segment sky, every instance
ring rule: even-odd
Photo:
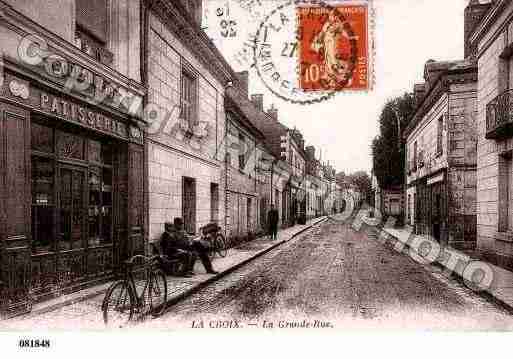
[[[359,93],[338,93],[329,100],[313,105],[297,105],[281,100],[266,88],[254,70],[250,70],[249,93],[264,93],[264,108],[269,108],[272,104],[279,109],[279,121],[291,128],[296,127],[303,133],[307,145],[312,145],[316,147],[318,158],[322,149],[322,160],[334,165],[338,172],[352,173],[361,169],[370,173],[372,166],[372,159],[370,147],[372,140],[378,133],[378,119],[382,108],[386,101],[405,92],[411,92],[414,84],[423,81],[424,64],[430,59],[441,61],[462,59],[464,44],[464,10],[469,0],[374,0],[376,26],[374,36],[376,55],[374,67],[375,77],[375,86],[371,92]],[[247,14],[237,8],[237,3],[242,0],[206,0],[204,22],[207,26],[206,31],[237,72],[245,69],[232,55],[240,49],[244,31],[249,31],[254,26]],[[223,17],[227,3],[232,2],[229,16],[239,22],[235,27],[239,36],[229,37],[220,37],[213,21],[220,13],[218,9],[223,8]],[[266,0],[267,4],[278,3],[273,0]]]

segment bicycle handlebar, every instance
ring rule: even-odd
[[[153,262],[158,260],[159,256],[160,255],[154,255],[150,257],[143,255],[135,255],[129,259],[124,261],[125,264],[129,266],[131,266],[135,264],[138,260],[141,260],[141,264],[143,264],[147,265],[152,263]]]

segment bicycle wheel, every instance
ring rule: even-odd
[[[133,294],[131,289],[126,281],[117,281],[108,290],[102,304],[103,315],[104,323],[110,327],[116,328],[120,328],[126,325],[132,318],[134,310],[134,302]]]
[[[167,300],[167,282],[166,277],[163,271],[158,269],[151,272],[149,281],[148,290],[148,298],[150,306],[150,311],[152,316],[156,317],[161,315],[164,311],[166,306]]]
[[[224,238],[221,234],[218,234],[214,241],[216,250],[220,257],[226,257],[228,251],[227,248]]]

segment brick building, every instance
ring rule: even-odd
[[[147,9],[145,63],[145,73],[148,85],[148,102],[155,105],[154,128],[150,127],[147,137],[149,238],[154,241],[164,230],[164,222],[172,221],[174,217],[183,217],[186,230],[191,233],[197,233],[199,228],[209,222],[214,221],[224,225],[225,211],[224,151],[225,121],[224,99],[226,86],[237,78],[220,53],[200,29],[201,11],[201,1],[153,1]]]
[[[513,217],[512,213],[513,203],[513,145],[512,116],[513,62],[513,1],[498,0],[490,4],[480,5],[475,1],[470,2],[467,13],[475,15],[469,19],[468,32],[468,48],[474,50],[473,56],[477,58],[479,75],[478,86],[478,112],[477,189],[477,249],[488,259],[513,269]]]
[[[0,77],[0,156],[2,160],[0,197],[0,310],[8,316],[31,310],[33,302],[67,293],[107,280],[128,256],[144,252],[144,155],[141,107],[145,91],[141,82],[140,61],[140,2],[136,0],[48,0],[40,4],[25,0],[0,1],[1,72]]]
[[[461,248],[474,248],[476,241],[476,157],[477,135],[476,119],[477,111],[477,68],[474,61],[436,62],[431,60],[426,63],[424,73],[425,83],[415,85],[414,92],[416,107],[413,117],[403,135],[406,140],[406,197],[406,223],[415,226],[417,234],[428,234],[442,242]]]

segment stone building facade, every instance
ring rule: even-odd
[[[0,155],[2,166],[0,173],[0,295],[0,310],[8,316],[30,311],[33,302],[71,292],[110,279],[125,258],[137,253],[144,253],[144,172],[143,119],[141,108],[145,90],[141,82],[140,61],[140,2],[128,0],[49,0],[40,5],[27,0],[0,0],[1,73],[0,78]]]
[[[488,259],[513,269],[513,218],[512,214],[513,202],[513,169],[512,160],[513,146],[512,117],[513,59],[513,2],[500,0],[489,5],[486,11],[469,36],[470,47],[475,49],[474,55],[477,59],[479,75],[478,86],[478,104],[477,197],[477,249]]]
[[[429,235],[442,242],[460,248],[474,248],[476,243],[476,187],[477,105],[477,69],[474,61],[443,62],[428,61],[425,66],[425,84],[415,85],[416,110],[404,135],[406,139],[406,185],[406,224],[415,225],[416,233]]]
[[[206,37],[200,28],[198,12],[201,12],[201,2],[188,2],[184,4],[178,2],[156,1],[147,9],[145,66],[148,89],[148,102],[154,106],[152,124],[148,129],[146,154],[148,163],[148,202],[149,240],[156,240],[164,230],[164,223],[182,216],[187,232],[197,233],[200,227],[212,221],[224,226],[225,210],[224,152],[225,120],[224,100],[226,85],[237,78],[220,53]]]
[[[237,88],[228,90],[225,100],[226,118],[226,130],[227,134],[226,141],[225,177],[226,181],[226,203],[227,213],[225,218],[227,237],[245,237],[253,235],[261,229],[260,201],[265,201],[265,197],[261,197],[260,187],[266,182],[264,177],[257,169],[257,164],[259,153],[257,149],[258,144],[263,142],[264,138],[262,133],[247,119],[247,115],[242,110],[246,106],[251,105],[244,92]]]

